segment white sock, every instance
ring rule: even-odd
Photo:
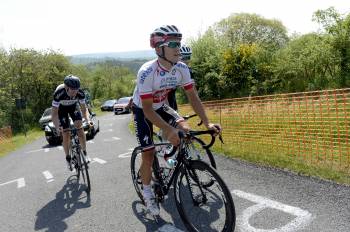
[[[144,198],[149,199],[154,197],[152,190],[151,185],[143,185],[143,194]]]

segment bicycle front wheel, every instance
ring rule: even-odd
[[[78,171],[77,169],[78,175],[78,180],[79,184],[85,185],[86,187],[86,192],[89,193],[90,193],[91,189],[91,185],[90,180],[88,166],[87,162],[82,152],[80,151],[78,159]]]
[[[175,178],[175,183],[174,192],[176,205],[181,218],[189,231],[234,231],[235,225],[235,209],[231,193],[222,179],[217,173],[216,171],[203,161],[193,160],[195,161],[190,161],[188,165],[182,167],[181,170]],[[214,182],[211,186],[207,186],[203,183],[207,183],[209,179]]]

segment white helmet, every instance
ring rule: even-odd
[[[182,45],[180,49],[180,52],[182,56],[190,56],[192,55],[192,51],[191,48],[185,45]]]
[[[157,28],[151,33],[150,38],[150,44],[152,48],[158,47],[162,44],[166,42],[168,40],[172,38],[182,39],[182,34],[175,25],[165,25],[158,28]]]

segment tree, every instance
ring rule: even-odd
[[[238,46],[241,44],[257,44],[272,50],[276,50],[284,46],[288,41],[287,30],[279,20],[272,19],[266,19],[256,14],[239,13],[241,14],[233,14],[227,18],[220,21],[214,27],[214,31],[217,33],[218,37],[222,37],[229,47],[233,47]]]
[[[350,13],[346,16],[342,16],[336,11],[334,7],[331,7],[325,10],[319,10],[314,13],[313,20],[319,23],[323,26],[325,30],[331,37],[331,43],[334,48],[339,54],[340,58],[340,62],[339,66],[340,68],[340,72],[338,80],[338,87],[350,87]]]
[[[337,70],[338,56],[334,51],[329,43],[329,39],[328,36],[315,33],[311,33],[294,38],[287,47],[276,53],[273,65],[274,79],[274,84],[280,85],[276,88],[283,92],[294,92],[310,90],[318,90],[323,89],[335,83]]]

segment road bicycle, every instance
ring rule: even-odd
[[[210,130],[204,131],[190,131],[186,133],[180,132],[180,145],[169,154],[165,154],[165,158],[176,156],[176,165],[172,168],[163,166],[160,158],[156,155],[152,167],[152,186],[156,199],[158,205],[163,202],[173,184],[176,207],[185,226],[190,231],[234,231],[236,217],[234,204],[231,193],[225,183],[216,171],[205,162],[192,158],[190,146],[194,142],[193,138],[197,136],[207,134],[211,135],[211,142],[207,145],[209,147],[214,144],[215,140],[214,132]],[[144,201],[142,192],[143,188],[140,171],[141,157],[142,147],[138,146],[133,150],[131,158],[131,174],[133,183],[137,194],[144,204]],[[156,154],[159,152],[162,146],[168,145],[170,143],[159,143],[155,145]]]
[[[66,131],[70,131],[71,133],[70,147],[69,151],[69,155],[71,158],[70,164],[75,170],[78,182],[78,183],[86,186],[86,193],[90,193],[91,189],[91,185],[90,180],[88,163],[85,156],[82,151],[77,132],[77,128],[71,125],[70,128],[64,130]]]
[[[195,159],[201,160],[209,164],[215,169],[217,168],[216,166],[216,162],[212,153],[210,149],[209,149],[212,144],[208,145],[200,138],[197,136],[193,136],[193,140],[189,148],[191,151],[190,153],[192,154],[193,158],[198,157]],[[165,138],[163,136],[161,128],[160,130],[156,131],[158,132],[153,131],[153,141],[156,143],[162,143],[167,142]],[[187,121],[191,118],[198,116],[197,115],[197,114],[191,114],[193,115],[188,115],[182,117]],[[169,154],[172,151],[173,147],[170,143],[169,144],[165,149]],[[221,134],[219,136],[221,143],[224,143]],[[198,122],[200,123],[197,123],[198,126],[202,125],[202,121]]]

